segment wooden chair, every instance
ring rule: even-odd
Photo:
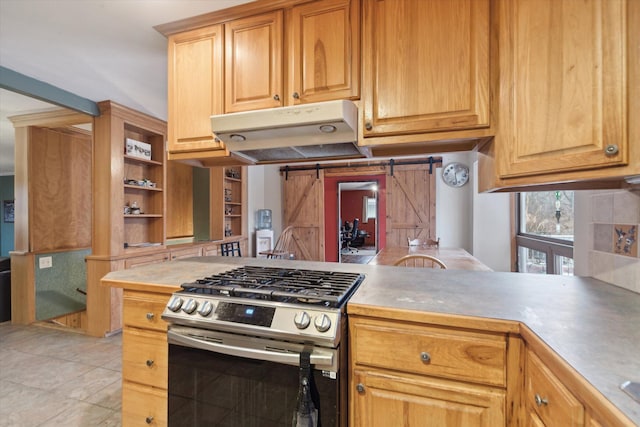
[[[445,269],[447,268],[444,262],[437,258],[429,255],[421,254],[409,254],[411,255],[406,255],[395,261],[394,266],[414,267],[431,268],[436,268]]]
[[[294,226],[287,226],[282,232],[278,238],[272,250],[259,252],[260,255],[265,255],[269,259],[289,259],[292,252],[293,234]]]
[[[241,250],[239,241],[234,241],[232,242],[225,242],[220,244],[220,252],[222,256],[234,256],[241,257]]]
[[[431,247],[438,248],[440,239],[438,236],[437,240],[429,239],[424,240],[418,239],[413,239],[407,238],[408,242],[408,246],[412,247],[414,246],[427,247]]]

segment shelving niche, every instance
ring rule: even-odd
[[[234,166],[236,167],[220,167],[212,168],[210,173],[211,201],[210,223],[211,239],[216,240],[230,239],[242,236],[245,228],[246,220],[245,210],[247,205],[246,200],[246,167]]]

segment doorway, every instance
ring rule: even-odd
[[[339,220],[338,251],[338,262],[345,263],[356,263],[363,264],[367,263],[377,254],[379,246],[379,184],[378,180],[369,180],[365,181],[338,182],[338,191],[337,216]]]

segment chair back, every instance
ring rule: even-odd
[[[222,256],[234,256],[241,257],[241,250],[239,241],[234,241],[232,242],[224,242],[220,244],[220,252]]]
[[[447,268],[444,262],[437,258],[430,255],[422,254],[409,254],[411,255],[406,255],[397,260],[394,264],[396,266],[410,267],[429,268],[438,268],[445,269]]]
[[[294,226],[288,226],[282,231],[275,244],[273,250],[266,251],[260,252],[261,255],[265,255],[269,258],[277,258],[288,259],[292,253],[293,235]]]
[[[357,218],[355,218],[353,222],[353,226],[351,232],[351,237],[349,238],[349,242],[354,242],[358,237],[358,231],[359,219]]]
[[[433,247],[438,248],[440,239],[439,236],[436,240],[430,239],[422,240],[417,238],[415,239],[411,239],[407,237],[408,242],[408,246],[412,247],[416,246],[427,247]]]

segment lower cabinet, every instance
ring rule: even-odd
[[[371,318],[354,315],[350,317],[351,366],[352,372],[350,387],[350,425],[363,427],[399,425],[410,426],[424,426],[427,419],[430,425],[477,427],[501,426],[506,424],[507,350],[507,335],[454,329],[414,323]]]
[[[527,425],[536,426],[553,426],[557,425],[579,427],[584,425],[584,407],[577,399],[532,351],[527,351],[525,373],[525,402]]]
[[[411,376],[388,372],[358,370],[354,372],[355,394],[352,398],[353,410],[351,417],[351,425],[366,427],[379,426],[384,427],[397,425],[412,426],[431,425],[435,426],[462,427],[491,427],[505,425],[505,394],[504,390],[455,382],[428,377]]]
[[[125,289],[123,299],[123,324],[122,377],[122,426],[139,426],[144,425],[167,426],[168,347],[167,340],[167,325],[160,317],[170,297],[172,289],[168,289],[168,294],[133,291]]]

